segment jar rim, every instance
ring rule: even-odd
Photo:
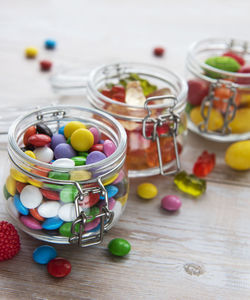
[[[250,42],[242,40],[237,39],[215,38],[208,38],[193,42],[188,49],[186,65],[188,70],[196,76],[211,82],[215,82],[218,80],[205,75],[201,71],[205,69],[209,71],[218,73],[218,74],[230,77],[241,78],[250,78],[250,73],[244,73],[232,72],[221,70],[206,64],[202,62],[197,58],[197,55],[208,43],[214,51],[216,49],[225,51],[230,49],[233,51],[230,47],[231,44],[235,48],[234,52],[242,52],[250,54]],[[233,84],[237,86],[244,87],[249,87],[250,84],[243,84],[234,82]],[[220,48],[213,48],[220,43]]]
[[[18,157],[27,162],[31,165],[34,165],[51,170],[63,171],[76,170],[88,170],[93,168],[98,169],[107,165],[114,164],[118,162],[122,157],[126,151],[126,147],[127,139],[126,133],[124,129],[121,125],[116,119],[104,112],[91,108],[79,106],[65,105],[57,105],[53,106],[49,106],[38,109],[24,115],[18,117],[12,124],[9,129],[8,134],[8,138],[9,146],[18,156]],[[115,152],[111,155],[103,160],[97,162],[92,164],[80,166],[76,166],[73,168],[69,169],[62,167],[55,167],[48,163],[43,162],[33,158],[27,155],[22,151],[17,142],[16,137],[16,131],[19,125],[27,118],[31,117],[33,115],[37,117],[39,113],[54,112],[59,111],[64,109],[74,109],[94,114],[102,117],[111,122],[117,129],[118,135],[118,139],[117,148]],[[9,154],[10,156],[10,149],[8,149]],[[81,121],[84,122],[84,119]],[[32,124],[29,125],[32,126]],[[88,180],[85,181],[88,182]]]
[[[139,106],[129,105],[109,98],[105,96],[101,93],[96,88],[94,84],[94,80],[96,76],[100,71],[105,69],[119,66],[119,67],[128,65],[132,65],[139,68],[144,67],[149,69],[152,68],[156,70],[162,71],[176,79],[179,83],[180,87],[180,92],[176,95],[177,103],[174,110],[178,110],[182,107],[185,102],[188,88],[185,80],[174,72],[166,68],[152,64],[147,63],[135,62],[118,62],[116,63],[108,64],[104,64],[92,70],[89,75],[87,82],[87,86],[92,95],[110,104],[114,104],[121,107],[125,107],[129,109],[144,109],[144,106]],[[151,109],[155,109],[166,108],[168,105],[165,103],[161,104],[155,104],[147,105]],[[91,102],[93,105],[92,101]]]

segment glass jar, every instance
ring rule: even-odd
[[[110,229],[116,222],[123,212],[128,196],[129,187],[127,173],[124,163],[126,156],[126,133],[122,126],[113,117],[94,109],[75,106],[50,106],[30,113],[17,119],[9,129],[8,138],[8,152],[10,164],[4,190],[8,212],[17,226],[30,235],[38,239],[50,242],[63,244],[72,243],[77,243],[82,247],[97,244],[102,241],[104,232]],[[92,127],[98,128],[101,134],[101,140],[109,139],[116,145],[116,149],[111,155],[100,161],[85,165],[78,165],[70,167],[55,165],[32,158],[23,151],[23,137],[28,128],[42,123],[47,125],[53,133],[62,133],[62,127],[70,121],[79,121],[85,124],[87,128]],[[52,141],[49,147],[53,148]]]
[[[249,123],[250,115],[250,57],[249,42],[238,40],[222,39],[215,38],[202,40],[192,44],[188,52],[186,64],[188,84],[189,88],[187,109],[188,115],[188,126],[190,130],[208,139],[220,142],[227,142],[248,139],[250,138],[250,127]]]
[[[186,102],[187,86],[184,80],[174,73],[164,68],[157,66],[139,63],[117,63],[99,67],[93,70],[90,74],[87,84],[87,96],[92,105],[98,109],[106,112],[114,117],[122,124],[126,131],[128,140],[127,155],[126,161],[130,177],[147,176],[160,174],[167,175],[177,172],[180,168],[179,155],[182,151],[184,141],[187,131],[185,108]],[[105,95],[103,90],[114,85],[122,85],[128,78],[132,78],[132,80],[141,82],[141,86],[149,90],[144,91],[145,101],[142,105],[120,102]]]

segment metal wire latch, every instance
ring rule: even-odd
[[[71,229],[72,236],[68,239],[71,244],[78,242],[79,247],[85,247],[89,246],[96,245],[102,242],[104,233],[112,221],[114,216],[113,212],[109,210],[108,205],[108,195],[106,190],[99,177],[97,181],[98,185],[94,187],[86,188],[82,189],[78,182],[75,182],[75,186],[76,186],[78,190],[78,194],[75,199],[75,203],[76,219],[73,221]],[[89,195],[90,192],[94,194],[98,193],[102,196],[104,196],[104,204],[100,213],[93,218],[86,215],[86,213],[80,208],[79,202],[83,201],[85,197]],[[92,219],[93,220],[97,219],[100,218],[100,228],[98,232],[94,235],[89,236],[84,233],[85,226],[88,220]],[[79,228],[77,228],[77,224],[79,224]]]
[[[223,135],[227,134],[231,132],[231,129],[229,128],[229,124],[234,118],[236,113],[237,107],[235,101],[236,92],[236,88],[230,83],[220,82],[220,80],[216,81],[218,82],[212,83],[211,84],[209,90],[208,96],[205,97],[201,105],[201,114],[204,121],[198,125],[200,132],[205,133],[209,133],[214,134]],[[219,101],[226,104],[225,108],[224,121],[222,128],[216,131],[209,131],[208,129],[208,125],[211,112],[212,108],[217,105],[213,105]],[[230,94],[229,98],[222,99],[218,97],[215,96],[215,92],[217,88],[222,88],[220,87],[224,87],[230,90]]]
[[[161,175],[165,175],[163,176],[174,174],[180,170],[180,162],[177,142],[178,126],[180,122],[180,116],[174,112],[174,108],[177,102],[177,97],[170,95],[165,95],[161,96],[152,97],[148,98],[145,102],[144,107],[147,110],[148,114],[143,120],[142,133],[144,138],[148,140],[156,141],[159,164],[160,170]],[[170,171],[164,172],[161,150],[160,139],[162,137],[173,137],[174,148],[176,159],[176,165],[175,169]],[[172,100],[171,103],[167,109],[166,113],[161,115],[155,118],[151,117],[152,113],[151,109],[147,104],[152,101],[163,100],[167,99]],[[169,130],[165,133],[159,134],[157,130],[158,126],[163,126],[164,123],[168,125]],[[147,135],[147,124],[153,124],[153,129],[151,135]]]

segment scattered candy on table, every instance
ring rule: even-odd
[[[213,169],[215,165],[215,154],[213,153],[209,154],[207,151],[203,151],[203,152],[198,158],[193,167],[193,174],[197,176],[198,177],[204,177],[208,175]]]
[[[165,51],[166,50],[162,47],[156,47],[155,49],[154,47],[153,54],[158,57],[162,57],[164,55]]]
[[[130,251],[131,250],[131,246],[129,242],[127,240],[120,238],[115,238],[109,242],[108,247],[110,253],[116,256],[123,256],[127,255]]]
[[[161,207],[164,209],[168,211],[175,211],[179,209],[181,207],[182,203],[179,197],[175,195],[166,195],[168,196],[164,196],[161,201]]]
[[[50,275],[57,278],[61,278],[67,276],[71,271],[71,265],[69,261],[63,258],[59,257],[56,258],[51,260],[47,265],[47,269]]]
[[[33,257],[34,261],[40,264],[47,264],[53,259],[57,257],[57,252],[54,247],[48,245],[44,245],[35,249],[33,253]]]
[[[233,169],[240,171],[249,170],[250,168],[250,140],[245,140],[247,141],[240,141],[232,144],[227,148],[225,156],[225,161],[227,165]]]
[[[157,188],[154,184],[150,183],[143,183],[138,186],[137,191],[138,196],[144,199],[150,199],[154,198],[157,194],[158,192]]]
[[[27,58],[34,58],[36,57],[38,53],[38,49],[34,47],[29,47],[25,49],[25,54]]]
[[[56,48],[56,41],[51,39],[49,39],[45,41],[44,44],[45,48],[49,50],[52,50]]]
[[[5,221],[1,221],[0,224],[0,261],[2,261],[7,260],[12,258],[19,252],[20,248],[20,241],[19,236],[14,226],[11,224]]]
[[[40,67],[41,71],[50,71],[52,67],[52,62],[48,60],[44,60],[40,61]]]
[[[196,176],[192,174],[188,174],[184,171],[182,171],[176,175],[174,179],[174,182],[179,190],[192,196],[197,197],[201,195],[205,192],[206,188],[206,181],[197,177]]]

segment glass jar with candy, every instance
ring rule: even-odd
[[[8,137],[8,151],[10,162],[9,173],[4,186],[4,192],[8,212],[18,226],[24,231],[37,239],[57,243],[77,243],[83,247],[100,243],[102,241],[104,232],[110,229],[120,217],[125,207],[129,189],[127,173],[124,163],[126,155],[126,134],[124,129],[115,119],[104,113],[93,109],[74,106],[53,106],[34,111],[19,118],[10,127]]]
[[[193,44],[190,48],[188,53],[186,66],[188,73],[188,85],[189,89],[188,96],[188,104],[186,110],[188,113],[188,127],[196,133],[210,140],[226,142],[248,139],[250,138],[250,55],[249,42],[240,40],[220,39],[210,39],[202,40]]]
[[[179,156],[183,149],[183,144],[187,131],[185,110],[187,89],[187,85],[183,79],[169,70],[158,66],[138,63],[117,63],[115,64],[105,65],[95,69],[91,72],[87,84],[87,95],[89,100],[93,106],[108,113],[114,117],[122,124],[126,131],[128,139],[127,160],[126,159],[130,177],[145,176],[160,174],[165,175],[172,174],[178,171],[180,167]]]

